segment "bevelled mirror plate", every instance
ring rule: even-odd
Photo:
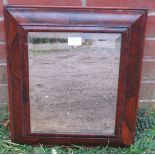
[[[120,58],[121,34],[103,33],[69,33],[55,32],[51,33],[47,32],[28,32],[29,44],[29,69],[30,101],[31,131],[35,133],[39,132],[44,133],[57,133],[62,132],[98,134],[114,135],[115,129],[116,112],[119,66]]]

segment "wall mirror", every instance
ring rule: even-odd
[[[11,138],[13,142],[32,144],[40,143],[47,144],[55,144],[72,145],[70,144],[95,145],[128,146],[134,142],[135,136],[135,129],[140,80],[142,63],[144,36],[147,13],[146,9],[127,9],[93,8],[68,8],[62,7],[16,6],[10,5],[5,7],[5,18],[6,28],[7,50],[8,75],[9,87],[9,102],[11,126]]]

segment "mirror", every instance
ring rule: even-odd
[[[93,134],[115,135],[115,130],[116,107],[117,101],[117,94],[119,71],[121,43],[121,33],[95,33],[61,32],[28,32],[28,39],[29,71],[30,114],[31,128],[31,133],[67,133]]]

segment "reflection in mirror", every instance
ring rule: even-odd
[[[121,34],[117,33],[75,33],[67,32],[69,33],[53,32],[28,32],[29,52],[29,82],[30,104],[30,110],[31,132],[34,133],[67,133],[94,134],[115,135],[115,120],[116,114],[117,94],[119,70],[121,39]]]

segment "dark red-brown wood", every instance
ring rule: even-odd
[[[74,8],[38,6],[7,6],[4,8],[5,14],[5,24],[6,30],[7,52],[8,75],[9,95],[9,102],[11,126],[11,138],[13,142],[32,144],[40,143],[47,144],[63,144],[68,145],[72,144],[95,145],[127,146],[135,142],[135,130],[137,109],[142,63],[145,32],[147,13],[147,9],[126,9],[104,8],[82,8],[74,7]],[[118,88],[118,93],[116,119],[115,136],[109,135],[110,136],[101,135],[91,135],[75,133],[74,134],[66,133],[57,134],[47,133],[45,134],[41,133],[35,134],[30,132],[30,117],[29,86],[28,54],[27,39],[27,32],[40,32],[48,32],[89,32],[110,33],[108,32],[117,33],[122,33],[122,37],[120,65]]]

